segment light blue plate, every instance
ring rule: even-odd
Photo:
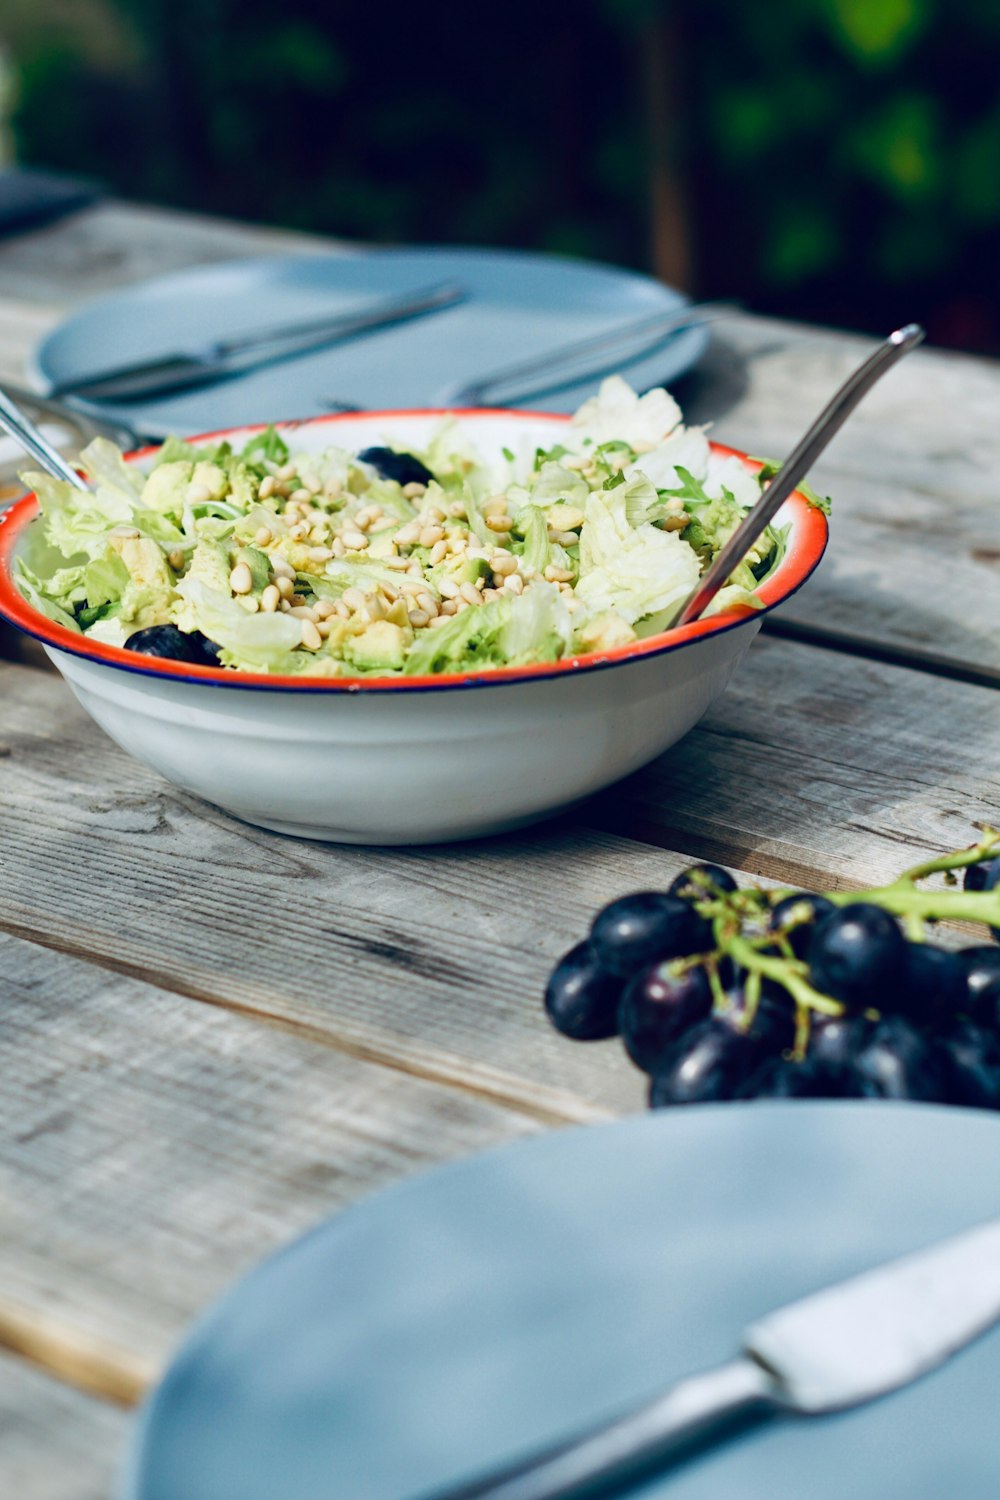
[[[336,1217],[253,1273],[200,1322],[144,1411],[125,1487],[126,1500],[406,1500],[561,1438],[656,1392],[667,1383],[734,1357],[744,1324],[780,1304],[1000,1213],[1000,1119],[937,1106],[799,1102],[694,1108],[533,1138],[413,1180]],[[993,1500],[1000,1490],[1000,1330],[994,1330],[931,1376],[888,1398],[834,1418],[781,1422],[753,1431],[629,1493],[674,1500]]]
[[[471,293],[466,303],[397,327],[192,392],[145,402],[105,404],[101,408],[149,431],[189,433],[245,423],[313,416],[336,400],[371,409],[447,405],[461,383],[562,345],[684,304],[683,295],[645,276],[597,264],[516,252],[428,248],[248,260],[212,265],[148,281],[87,305],[46,338],[35,355],[36,373],[46,386],[132,361],[202,346],[208,340],[353,309],[373,299],[422,288],[440,281],[460,281]],[[680,333],[660,353],[621,367],[639,389],[674,380],[700,357],[708,342],[705,328]],[[529,404],[548,410],[573,411],[597,386],[596,380],[573,385]]]

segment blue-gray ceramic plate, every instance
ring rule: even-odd
[[[124,1491],[127,1500],[408,1500],[572,1434],[682,1378],[735,1356],[744,1324],[778,1305],[1000,1213],[1000,1119],[937,1106],[799,1102],[691,1108],[533,1138],[418,1178],[343,1213],[256,1270],[200,1321],[140,1419]],[[936,1373],[883,1400],[832,1418],[777,1422],[732,1440],[629,1493],[683,1500],[995,1500],[1000,1489],[1000,1328],[977,1341]]]
[[[50,334],[35,353],[35,373],[46,386],[130,362],[203,346],[207,341],[357,308],[372,300],[448,281],[460,281],[471,295],[460,305],[374,334],[187,393],[140,402],[106,403],[100,408],[153,433],[188,432],[320,414],[338,401],[372,410],[447,405],[460,384],[554,348],[683,305],[685,297],[651,278],[603,265],[505,250],[407,249],[255,259],[206,266],[148,281],[88,304]],[[622,371],[638,389],[673,381],[699,358],[707,345],[707,330],[698,328],[678,334],[657,354],[622,365]],[[597,387],[596,379],[572,385],[527,404],[545,410],[572,411]]]

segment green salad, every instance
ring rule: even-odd
[[[639,396],[619,377],[611,377],[559,432],[550,447],[481,454],[456,419],[444,419],[423,449],[411,450],[386,434],[380,447],[299,454],[273,427],[256,435],[240,450],[167,440],[147,472],[126,463],[114,445],[98,438],[81,455],[91,492],[34,472],[21,476],[38,495],[41,510],[17,562],[17,584],[32,606],[73,632],[114,646],[246,672],[327,677],[476,671],[604,651],[666,629],[703,572],[760,494],[760,480],[737,458],[713,453],[703,429],[683,426],[679,407],[662,388]],[[769,527],[715,599],[712,610],[756,602],[754,590],[784,555],[784,532]]]

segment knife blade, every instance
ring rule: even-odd
[[[177,351],[55,383],[46,394],[55,398],[74,396],[95,400],[129,401],[193,388],[246,372],[265,364],[291,358],[454,306],[465,299],[467,291],[456,283],[441,283],[417,291],[379,301],[360,311],[268,329],[252,334],[212,342],[198,349]]]
[[[688,303],[664,313],[643,318],[587,338],[557,347],[531,359],[498,369],[452,389],[447,394],[447,404],[461,407],[508,406],[537,398],[571,384],[605,375],[656,353],[684,331],[741,311],[740,303],[730,301]]]
[[[857,1406],[891,1392],[934,1369],[1000,1320],[1000,1223],[999,1219],[865,1272],[768,1314],[744,1330],[742,1356],[727,1365],[678,1383],[660,1397],[609,1424],[510,1466],[435,1495],[432,1500],[582,1500],[621,1486],[746,1422],[788,1414],[811,1416]]]

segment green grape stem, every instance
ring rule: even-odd
[[[764,891],[747,887],[728,893],[707,882],[704,896],[693,903],[701,915],[712,922],[716,950],[711,954],[710,975],[715,1003],[719,1007],[718,963],[726,955],[748,976],[746,1028],[752,1025],[764,978],[781,985],[795,1002],[797,1018],[793,1057],[802,1058],[808,1043],[812,1015],[841,1016],[845,1006],[811,986],[808,965],[795,957],[786,935],[762,930],[758,936],[747,936],[742,929],[745,920],[762,923],[771,908],[785,898],[801,894],[793,889]],[[927,921],[976,922],[1000,929],[1000,890],[972,891],[921,887],[918,883],[934,875],[955,872],[1000,854],[1000,832],[987,826],[977,844],[925,861],[908,869],[889,885],[860,890],[823,893],[834,905],[843,906],[857,902],[873,903],[900,920],[909,940],[922,941]]]

